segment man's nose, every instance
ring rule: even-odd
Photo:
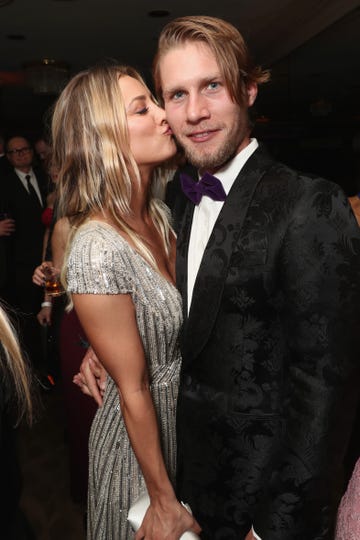
[[[166,115],[165,111],[163,108],[156,104],[155,106],[156,122],[160,125],[167,124]]]
[[[190,123],[198,122],[203,119],[209,118],[210,114],[206,98],[200,94],[193,94],[189,95],[187,103],[187,118]]]

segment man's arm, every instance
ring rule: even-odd
[[[285,375],[288,393],[283,437],[265,496],[254,519],[254,530],[265,540],[290,540],[304,538],[330,539],[337,503],[338,481],[341,476],[341,464],[349,435],[358,392],[359,364],[357,357],[357,337],[359,332],[360,282],[359,276],[360,260],[360,244],[359,231],[342,192],[333,184],[315,180],[307,195],[299,201],[283,242],[282,256],[279,264],[284,300],[283,322],[290,352],[288,371]]]
[[[92,397],[101,408],[104,394],[106,386],[106,379],[107,375],[106,371],[95,354],[95,353],[91,347],[89,347],[86,352],[81,364],[79,373],[74,376],[73,381],[81,390],[85,394]]]

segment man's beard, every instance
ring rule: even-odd
[[[214,171],[222,167],[227,162],[233,158],[237,151],[239,144],[238,140],[231,139],[226,141],[214,152],[209,151],[203,152],[199,152],[191,146],[183,146],[181,145],[184,150],[187,160],[195,167],[200,170]]]
[[[202,151],[198,149],[184,136],[185,144],[183,144],[181,140],[177,139],[178,144],[183,148],[187,160],[195,167],[200,170],[206,170],[210,172],[214,172],[219,169],[235,156],[238,152],[241,144],[248,134],[248,127],[244,119],[239,117],[237,122],[233,124],[227,132],[222,143],[214,149],[211,149]]]

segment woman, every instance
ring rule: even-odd
[[[47,196],[46,201],[46,206],[43,211],[41,218],[44,225],[45,229],[43,244],[42,260],[45,261],[46,257],[46,253],[49,241],[51,228],[53,217],[54,211],[54,207],[56,195],[56,186],[58,174],[51,161],[48,168],[48,175],[51,183],[50,190]]]
[[[351,196],[348,198],[353,211],[355,217],[360,227],[360,192],[359,192],[352,196]]]
[[[22,418],[26,418],[30,425],[32,420],[32,405],[30,389],[30,377],[28,368],[22,357],[19,345],[14,331],[3,309],[0,305],[0,441],[0,476],[1,480],[0,503],[0,537],[9,540],[25,538],[25,522],[19,510],[19,502],[21,487],[21,482],[16,455],[15,428]]]
[[[346,491],[341,501],[338,512],[335,537],[335,540],[359,540],[360,536],[360,457],[356,463]]]
[[[130,67],[97,67],[77,75],[63,91],[55,107],[52,126],[54,163],[59,172],[59,214],[68,218],[71,225],[70,242],[65,268],[67,286],[80,321],[95,352],[109,374],[103,405],[98,411],[92,426],[89,444],[90,462],[89,469],[88,540],[133,538],[127,519],[128,508],[146,488],[149,492],[151,503],[135,539],[177,539],[188,528],[198,533],[199,527],[190,514],[179,504],[174,493],[173,482],[175,474],[175,411],[180,363],[177,339],[182,317],[181,300],[174,284],[175,238],[169,224],[165,207],[152,196],[151,186],[157,166],[175,154],[175,146],[163,110],[159,108],[137,72]]]

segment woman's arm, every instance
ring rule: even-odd
[[[53,266],[60,270],[63,264],[65,251],[70,230],[70,226],[69,222],[67,218],[62,218],[57,221],[54,227],[51,239],[51,247],[53,259]]]
[[[125,294],[109,295],[73,294],[74,305],[85,332],[95,352],[106,370],[116,383],[119,393],[121,409],[131,444],[144,476],[151,502],[141,527],[136,536],[138,540],[146,536],[147,540],[178,539],[183,532],[190,529],[199,532],[199,527],[194,519],[178,502],[166,470],[162,454],[157,419],[150,389],[148,374],[144,352],[136,321],[135,309],[130,296]]]

